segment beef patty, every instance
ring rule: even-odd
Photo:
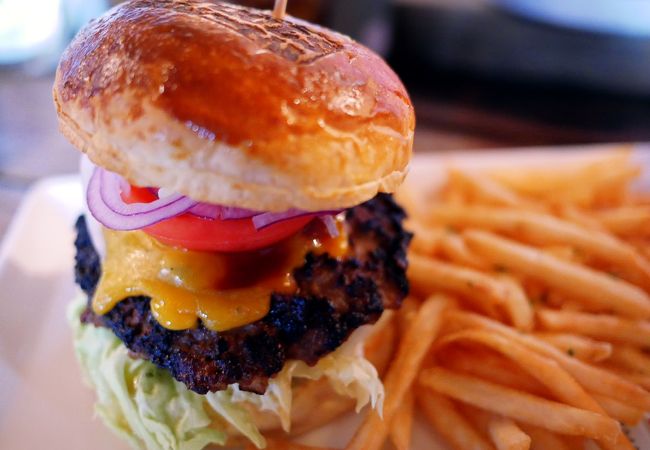
[[[91,242],[83,215],[77,222],[76,281],[89,297],[88,307],[82,315],[82,322],[110,328],[132,353],[168,370],[175,378],[197,393],[221,390],[236,382],[242,390],[264,393],[269,378],[281,370],[286,360],[297,359],[313,365],[322,357],[340,346],[357,327],[376,322],[385,308],[398,308],[408,292],[406,250],[412,235],[401,226],[405,215],[389,194],[379,194],[375,198],[346,211],[346,218],[351,252],[349,257],[339,261],[326,255],[307,254],[303,265],[292,272],[298,289],[295,295],[272,293],[269,313],[263,318],[250,324],[222,332],[212,331],[200,324],[194,329],[175,331],[162,327],[151,314],[149,298],[141,296],[124,298],[106,315],[96,315],[89,306],[101,273],[100,259]]]

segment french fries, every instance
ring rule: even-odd
[[[472,405],[460,402],[456,402],[455,405],[458,410],[466,419],[470,421],[478,431],[480,433],[492,441],[494,446],[496,445],[489,435],[489,428],[490,422],[495,416],[489,412],[475,407]]]
[[[433,255],[438,250],[442,238],[445,233],[445,230],[441,228],[436,229],[428,228],[420,224],[419,222],[412,221],[406,226],[415,234],[411,243],[411,251],[424,255]]]
[[[572,332],[598,339],[634,344],[641,346],[650,346],[650,320],[631,320],[608,314],[593,314],[568,311],[560,311],[544,309],[537,312],[540,324],[543,329],[553,331],[565,331]]]
[[[494,448],[487,439],[483,437],[475,427],[460,414],[452,402],[443,396],[422,388],[417,393],[417,402],[420,409],[433,428],[452,446],[454,450],[465,450],[469,449],[482,450],[494,450]]]
[[[623,401],[646,411],[650,411],[650,393],[637,384],[602,368],[587,364],[561,351],[549,344],[532,336],[519,333],[515,330],[490,319],[471,313],[456,311],[448,311],[447,320],[457,321],[469,327],[485,328],[500,333],[509,338],[514,342],[519,342],[530,349],[553,359],[564,368],[582,385],[589,391],[605,395],[615,395]]]
[[[464,233],[470,248],[486,259],[533,278],[541,280],[550,286],[585,302],[620,313],[629,317],[646,319],[650,317],[650,296],[641,288],[592,269],[556,258],[532,247],[520,244],[512,240],[503,238],[491,233],[478,230],[471,230]]]
[[[614,444],[621,439],[622,432],[617,421],[604,415],[559,403],[501,386],[472,377],[455,373],[446,369],[437,367],[423,370],[419,378],[419,383],[439,393],[486,410],[523,422],[563,434],[589,437],[607,443]]]
[[[621,422],[631,425],[635,425],[643,418],[644,412],[643,410],[628,405],[610,397],[599,394],[593,394],[594,399],[599,403],[609,416]]]
[[[551,449],[556,450],[584,450],[584,446],[578,447],[574,447],[564,438],[550,432],[544,429],[525,424],[521,424],[520,426],[527,435],[531,437],[531,450],[547,450]]]
[[[501,275],[496,278],[507,288],[507,294],[502,301],[502,305],[515,328],[525,331],[531,331],[534,325],[534,311],[530,303],[524,290],[517,281],[508,275]]]
[[[400,354],[387,373],[384,421],[371,412],[347,448],[352,449],[379,449],[388,435],[398,450],[408,448],[414,403],[436,432],[452,449],[539,450],[634,450],[619,423],[634,426],[650,411],[650,195],[630,192],[630,184],[640,171],[626,150],[576,158],[567,164],[479,172],[458,167],[449,170],[447,184],[428,201],[409,202],[416,210],[409,225],[416,234],[408,274],[413,293],[396,319],[401,337]],[[427,329],[423,322],[423,309],[439,292],[448,296]]]
[[[488,425],[488,432],[497,449],[498,450],[525,450],[530,449],[531,439],[513,420],[503,417],[498,416],[491,418],[491,419]]]
[[[599,341],[577,334],[544,332],[534,334],[539,338],[549,343],[569,355],[588,362],[598,362],[606,360],[612,356],[613,346],[610,342]]]
[[[530,437],[526,435],[516,423],[510,419],[496,415],[464,403],[457,404],[457,407],[464,416],[469,419],[482,434],[488,437],[497,450],[507,449],[514,450],[524,450],[530,448]]]
[[[448,231],[442,235],[439,242],[439,251],[451,261],[465,266],[483,270],[488,268],[488,264],[476,255],[471,253],[467,247],[463,239],[456,233]]]
[[[489,172],[490,179],[497,181],[500,186],[527,198],[536,198],[549,203],[561,199],[564,203],[577,204],[583,206],[593,206],[603,199],[608,197],[607,191],[617,193],[639,174],[639,168],[629,163],[630,152],[625,150],[620,150],[602,155],[595,156],[591,161],[582,160],[538,167],[493,170]]]
[[[650,376],[650,354],[633,346],[627,345],[618,345],[620,346],[615,346],[612,354],[608,362],[624,369],[632,371],[641,375]]]
[[[389,435],[394,447],[398,450],[408,450],[410,447],[415,401],[413,390],[406,393],[403,403],[398,408],[390,425]]]
[[[519,365],[525,371],[543,385],[558,399],[570,405],[597,412],[601,412],[601,408],[597,404],[574,379],[553,360],[530,351],[528,348],[501,335],[485,330],[467,330],[446,336],[438,342],[438,347],[459,341],[471,341],[487,346],[501,353]]]
[[[489,275],[473,269],[465,268],[460,268],[451,264],[432,260],[419,255],[411,254],[410,259],[409,275],[415,290],[426,293],[442,290],[457,294],[470,301],[478,309],[491,316],[497,316],[496,307],[500,306],[510,313],[511,321],[523,330],[532,328],[533,315],[530,307],[522,291],[514,286],[508,281],[501,280],[495,275]]]
[[[520,207],[523,208],[537,209],[536,205],[520,196],[515,192],[493,180],[476,172],[468,172],[456,168],[449,171],[450,182],[467,188],[468,192],[475,197],[482,199],[490,204]]]
[[[509,234],[515,233],[527,242],[542,245],[569,245],[577,252],[581,252],[607,262],[629,274],[632,280],[637,280],[645,287],[650,286],[650,262],[631,245],[608,233],[590,229],[553,216],[549,214],[491,207],[459,206],[440,206],[433,209],[429,216],[429,220],[458,228],[475,227],[487,230]]]
[[[647,206],[623,206],[625,207],[607,209],[594,213],[594,218],[603,226],[610,231],[621,236],[648,236],[649,232],[648,227],[650,224],[650,208]]]
[[[495,334],[491,334],[480,330],[469,330],[448,336],[441,340],[439,345],[444,345],[454,341],[467,339],[487,345],[520,363],[521,367],[545,386],[553,396],[567,404],[605,415],[606,410],[590,396],[572,377],[553,361],[531,352],[526,348]],[[602,443],[604,448],[620,448],[621,444],[625,449],[629,443],[624,436],[620,435],[616,443],[606,442]],[[622,415],[627,413],[631,415],[631,411],[619,408],[615,411]],[[610,401],[607,405],[613,408],[619,405],[613,405]]]
[[[532,393],[536,395],[545,396],[549,394],[542,384],[532,377],[523,371],[516,365],[505,359],[489,353],[467,350],[463,351],[444,349],[439,357],[439,364],[455,371],[474,376],[508,387]]]
[[[607,370],[619,375],[622,378],[628,381],[641,387],[647,391],[650,391],[650,376],[644,374],[640,374],[633,371],[629,371],[623,370],[615,366],[616,365],[603,365],[602,367]]]
[[[386,393],[382,418],[374,411],[370,412],[346,448],[350,450],[378,450],[382,447],[388,433],[387,425],[393,418],[416,377],[421,363],[434,340],[440,328],[444,309],[449,305],[447,298],[441,295],[433,295],[421,305],[411,327],[402,338],[393,364],[389,369],[384,382]]]
[[[285,439],[281,438],[266,438],[267,443],[266,450],[334,450],[329,448],[305,445]],[[253,444],[249,443],[245,448],[245,450],[258,450]]]
[[[494,304],[500,303],[508,295],[508,289],[494,277],[485,274],[474,269],[460,268],[451,264],[436,261],[417,255],[412,255],[409,259],[409,274],[410,278],[421,293],[432,293],[441,289],[467,297],[475,299],[479,302]]]
[[[396,316],[397,328],[399,335],[401,336],[405,335],[407,331],[410,327],[414,319],[417,314],[419,307],[419,300],[412,296],[408,296],[403,302]]]
[[[607,230],[604,225],[595,218],[585,213],[585,211],[578,208],[573,205],[568,204],[564,204],[553,207],[558,216],[589,230],[594,230],[602,232],[608,231]]]

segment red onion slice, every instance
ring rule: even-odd
[[[98,168],[97,170],[101,179],[100,188],[100,195],[105,205],[117,214],[124,216],[129,216],[149,213],[172,204],[187,197],[178,194],[174,194],[159,199],[149,203],[126,203],[122,198],[122,192],[127,194],[130,189],[129,183],[117,174]]]
[[[180,194],[174,193],[155,200],[149,203],[126,203],[122,197],[122,193],[128,193],[131,188],[128,182],[119,175],[108,171],[100,167],[94,167],[87,188],[87,199],[88,209],[94,218],[108,228],[123,231],[140,229],[188,212],[197,216],[215,220],[231,220],[247,218],[252,218],[253,225],[258,230],[282,221],[305,216],[320,217],[332,237],[338,236],[338,230],[333,215],[338,214],[341,210],[312,212],[293,209],[278,213],[272,212],[259,212],[246,209],[198,202]],[[161,189],[155,189],[155,194],[160,195]]]
[[[254,226],[257,230],[262,229],[269,226],[273,224],[281,221],[304,216],[311,215],[315,215],[318,213],[292,209],[286,210],[288,211],[277,213],[271,212],[267,212],[256,215],[252,217],[252,221]]]
[[[330,214],[322,215],[319,217],[325,226],[331,238],[335,238],[339,236],[339,231],[334,216]]]
[[[199,203],[189,210],[189,212],[194,215],[206,218],[226,220],[235,219],[241,219],[251,217],[260,214],[259,212],[241,208],[223,206],[206,203]]]
[[[260,214],[260,212],[241,208],[234,207],[222,206],[221,219],[225,220],[234,219],[239,219],[251,217]]]
[[[87,201],[89,210],[95,219],[108,228],[121,231],[140,229],[181,214],[193,207],[197,202],[183,196],[176,197],[170,201],[168,197],[145,204],[141,203],[127,204],[122,200],[120,191],[119,180],[109,178],[110,188],[103,188],[103,176],[104,169],[96,168],[89,182],[87,193]],[[102,194],[102,190],[106,194],[107,202]]]
[[[271,212],[261,213],[252,217],[253,224],[257,230],[261,229],[281,221],[299,217],[311,215],[316,216],[320,216],[335,215],[341,212],[341,210],[321,211],[312,212],[294,209],[290,209],[284,212],[276,213]]]

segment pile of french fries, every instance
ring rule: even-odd
[[[636,193],[630,186],[641,171],[625,150],[552,167],[471,171],[450,167],[445,187],[421,200],[402,191],[400,200],[409,212],[409,226],[415,233],[409,257],[412,294],[396,316],[401,341],[383,382],[386,390],[383,417],[371,411],[346,448],[350,450],[380,450],[388,440],[398,450],[410,449],[413,417],[417,410],[426,418],[438,441],[455,450],[490,449],[604,449],[635,449],[624,428],[638,424],[650,408],[650,194]]]

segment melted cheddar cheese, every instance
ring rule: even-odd
[[[142,231],[123,232],[104,230],[106,245],[106,257],[102,264],[102,273],[92,303],[93,312],[101,315],[107,313],[123,298],[135,296],[146,296],[151,298],[150,303],[152,314],[163,327],[174,330],[181,330],[195,327],[199,318],[207,328],[217,331],[222,331],[247,324],[262,318],[268,313],[271,293],[294,293],[296,288],[292,275],[292,270],[302,265],[307,252],[328,253],[337,259],[348,253],[348,242],[342,219],[338,219],[339,236],[335,239],[315,231],[317,227],[311,226],[294,236],[274,246],[254,252],[230,253],[199,252],[165,246]]]

